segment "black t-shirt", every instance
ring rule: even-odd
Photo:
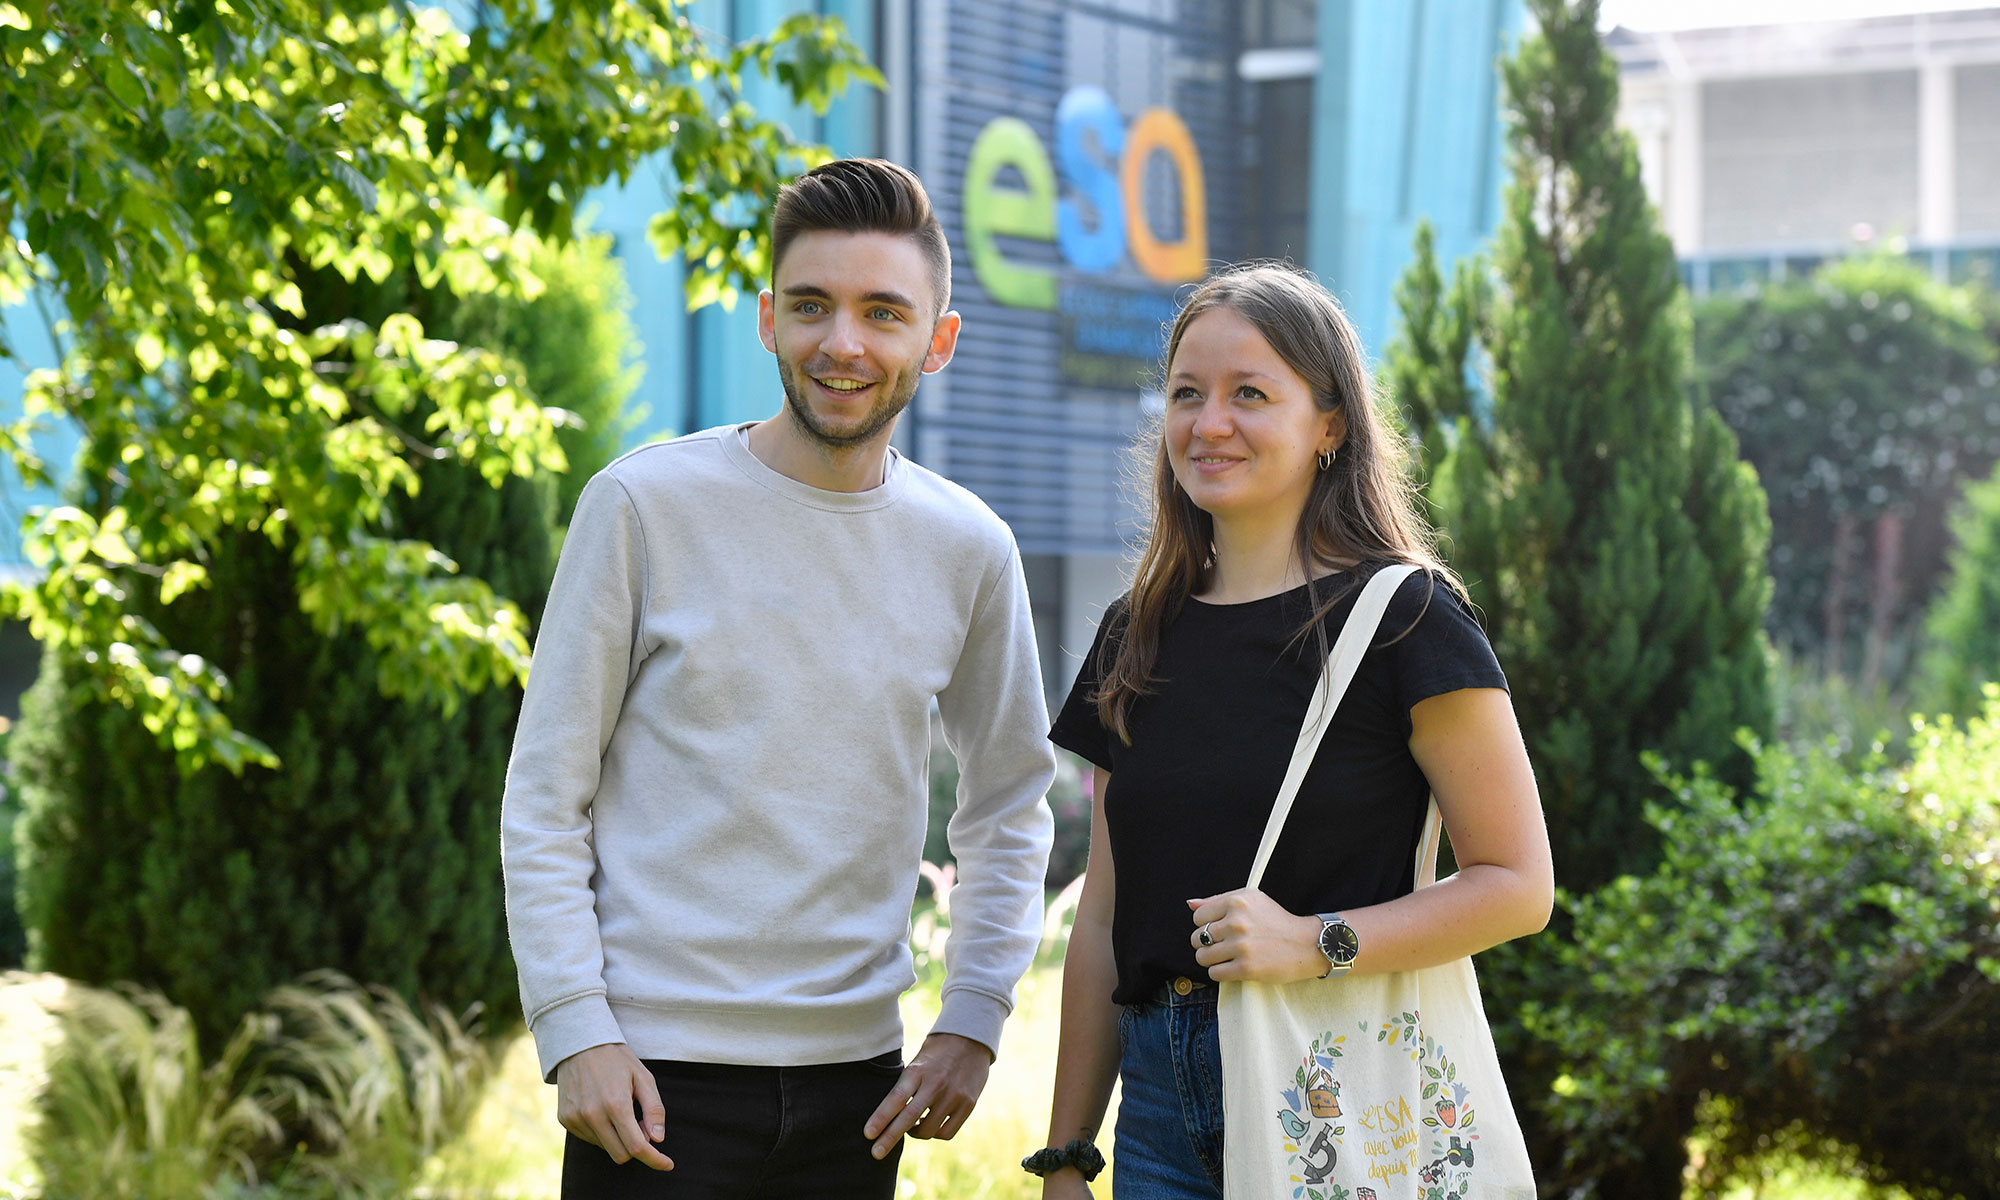
[[[1111,772],[1104,808],[1115,871],[1113,950],[1118,973],[1115,1003],[1137,1003],[1177,976],[1206,979],[1188,939],[1194,928],[1185,901],[1243,887],[1325,660],[1317,637],[1294,638],[1311,613],[1306,587],[1275,596],[1230,606],[1191,600],[1160,635],[1153,695],[1138,698],[1128,710],[1129,747],[1101,723],[1093,700],[1103,643],[1124,628],[1125,600],[1112,605],[1050,734],[1051,740]],[[1262,891],[1294,914],[1340,911],[1393,899],[1412,891],[1414,859],[1430,789],[1408,746],[1411,707],[1429,697],[1464,688],[1506,688],[1505,676],[1473,615],[1449,589],[1420,570],[1400,585],[1308,771],[1263,879]],[[1346,593],[1322,622],[1329,649],[1345,623],[1368,569],[1331,575],[1319,583],[1321,597]]]

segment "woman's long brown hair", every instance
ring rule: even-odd
[[[1465,587],[1439,557],[1437,535],[1420,511],[1406,444],[1380,412],[1358,336],[1338,302],[1309,274],[1284,262],[1249,262],[1226,269],[1199,284],[1180,311],[1169,334],[1163,373],[1170,378],[1172,360],[1191,320],[1214,308],[1227,308],[1251,322],[1276,353],[1311,387],[1314,403],[1322,412],[1342,412],[1347,432],[1332,466],[1316,475],[1295,534],[1295,550],[1309,589],[1312,613],[1297,637],[1317,636],[1324,657],[1323,619],[1353,588],[1323,596],[1317,573],[1350,560],[1367,568],[1399,562],[1417,564],[1465,600]],[[1147,540],[1124,611],[1107,612],[1106,621],[1123,619],[1121,636],[1105,638],[1095,699],[1102,723],[1129,745],[1128,713],[1135,699],[1152,693],[1160,633],[1207,582],[1214,567],[1213,519],[1194,504],[1173,475],[1162,418],[1152,436],[1151,509]]]

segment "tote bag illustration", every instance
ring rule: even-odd
[[[1536,1194],[1525,1144],[1501,1075],[1470,957],[1438,966],[1393,974],[1302,980],[1287,984],[1223,983],[1218,997],[1225,1112],[1225,1193],[1228,1200],[1533,1200]],[[1255,860],[1248,886],[1258,886],[1303,777],[1397,587],[1416,568],[1401,565],[1381,570],[1366,584],[1329,658]],[[1434,798],[1428,808],[1415,860],[1415,888],[1434,884],[1441,820]]]

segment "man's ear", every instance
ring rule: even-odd
[[[934,325],[929,348],[922,367],[923,373],[934,373],[940,370],[952,359],[962,322],[960,315],[955,310],[943,313]]]
[[[777,350],[775,334],[775,296],[771,290],[765,289],[759,293],[758,308],[758,331],[760,339],[765,348],[775,354]]]

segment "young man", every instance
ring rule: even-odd
[[[892,1197],[902,1135],[951,1138],[973,1108],[1037,937],[1051,821],[1044,798],[1054,770],[1023,573],[1010,531],[978,499],[891,450],[889,437],[921,378],[951,359],[961,319],[949,310],[949,250],[920,182],[889,162],[845,159],[817,168],[780,193],[773,221],[773,287],[759,298],[759,334],[776,357],[784,403],[774,418],[643,447],[592,479],[578,502],[543,619],[508,776],[502,823],[508,916],[526,1014],[567,1130],[564,1197]],[[963,773],[949,837],[960,868],[940,1017],[905,1068],[897,998],[914,981],[906,937],[926,824],[929,711],[934,698]]]

